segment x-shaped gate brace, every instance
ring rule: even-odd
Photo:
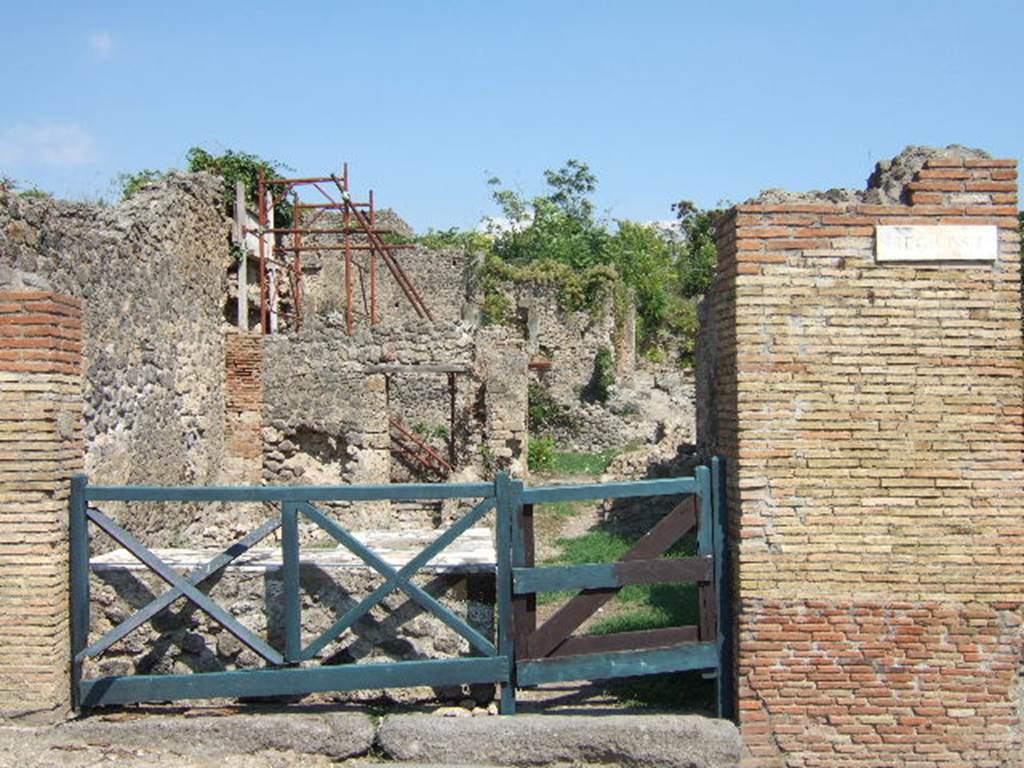
[[[186,576],[180,575],[137,539],[100,510],[90,506],[85,511],[85,518],[94,523],[117,543],[168,584],[170,588],[73,657],[76,664],[101,653],[183,597],[216,621],[241,642],[274,666],[310,660],[380,603],[388,594],[398,589],[465,639],[479,652],[490,657],[498,656],[497,648],[485,637],[411,580],[418,571],[495,507],[495,500],[487,497],[400,569],[396,569],[345,529],[308,502],[282,502],[282,516],[268,521]],[[345,614],[306,648],[301,649],[301,602],[299,594],[299,557],[298,516],[302,513],[384,578],[385,582]],[[248,551],[278,528],[282,529],[282,564],[285,607],[285,652],[280,653],[246,627],[197,587]]]

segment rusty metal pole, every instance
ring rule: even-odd
[[[449,434],[449,459],[452,467],[456,467],[456,450],[455,435],[456,413],[456,374],[450,371],[448,375],[449,399],[450,403]]]
[[[371,249],[370,254],[370,319],[371,325],[377,324],[378,320],[377,291],[377,255],[376,251]],[[370,189],[369,194],[370,217],[371,227],[375,227],[376,223],[376,219],[374,197],[374,192]]]
[[[258,192],[258,202],[259,208],[258,221],[260,230],[259,235],[260,290],[261,296],[261,327],[264,334],[269,334],[269,314],[268,310],[269,300],[269,291],[267,269],[267,256],[265,246],[265,236],[263,231],[267,226],[266,199],[266,186],[264,172],[261,168],[259,175]]]
[[[302,281],[301,253],[304,242],[304,237],[301,232],[301,210],[298,206],[300,202],[298,194],[294,192],[293,225],[296,229],[293,238],[293,244],[295,248],[293,267],[294,280],[293,289],[294,329],[297,333],[301,329],[302,319],[302,292],[303,288]]]
[[[347,232],[343,235],[344,241],[344,276],[346,287],[346,309],[347,331],[349,335],[353,334],[354,326],[353,305],[352,258],[350,236],[347,231],[350,219],[350,210],[348,205],[345,206],[343,216],[343,227]]]

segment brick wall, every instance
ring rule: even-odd
[[[225,335],[225,454],[224,481],[248,484],[260,484],[262,480],[262,445],[261,426],[263,402],[262,359],[262,336],[258,333],[245,333],[230,331]]]
[[[48,720],[62,718],[70,705],[67,534],[69,481],[72,475],[82,470],[82,343],[81,310],[79,301],[49,292],[0,292],[0,618],[0,719]]]
[[[711,308],[716,347],[712,423],[717,451],[730,459],[730,517],[736,551],[741,725],[757,766],[1005,765],[1020,759],[1019,693],[1021,601],[1024,597],[1024,438],[1019,245],[1015,161],[931,158],[908,186],[908,205],[810,201],[739,205],[720,227],[719,272]],[[875,262],[875,226],[894,224],[996,225],[997,261],[967,264]]]

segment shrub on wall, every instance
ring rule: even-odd
[[[596,352],[593,370],[590,381],[583,393],[584,399],[603,403],[608,401],[611,387],[615,385],[615,364],[614,355],[611,349],[607,347],[602,347]]]
[[[528,387],[528,426],[531,432],[542,432],[553,429],[571,429],[576,426],[576,422],[568,406],[557,401],[545,387],[535,382],[531,382]]]
[[[531,437],[528,448],[528,467],[530,471],[537,472],[541,472],[550,471],[554,464],[555,455],[554,448],[554,439],[545,437]]]

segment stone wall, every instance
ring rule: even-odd
[[[729,462],[729,515],[736,567],[740,723],[756,766],[1009,765],[1020,757],[1020,634],[1024,563],[1020,521],[1024,509],[1020,273],[1015,162],[952,151],[925,156],[898,201],[876,204],[855,193],[754,202],[736,207],[719,227],[719,270],[708,309],[714,321],[713,445]],[[875,250],[879,225],[995,226],[999,239],[993,262],[878,261]]]
[[[70,645],[68,599],[68,512],[70,477],[82,470],[82,330],[80,301],[48,291],[14,292],[0,290],[0,617],[0,719],[60,720],[70,707]]]
[[[473,268],[473,256],[460,250],[437,250],[416,246],[392,250],[395,258],[438,324],[456,324],[463,320]],[[347,305],[343,250],[303,252],[302,257],[305,302],[304,317],[311,318],[331,313],[344,313]],[[377,294],[380,325],[384,327],[401,327],[411,322],[422,321],[382,259],[377,258]],[[358,327],[368,327],[367,314],[371,293],[369,276],[371,270],[370,253],[353,249],[353,307]],[[410,243],[415,240],[413,230],[393,211],[385,209],[377,213],[377,227],[393,229],[395,239]],[[326,229],[341,227],[341,215],[326,214],[319,217],[314,227]],[[335,246],[342,244],[341,235],[312,235],[307,238],[306,244],[320,243]],[[366,239],[354,234],[350,241],[356,245],[366,244]]]
[[[109,208],[45,199],[22,197],[9,188],[0,188],[0,270],[12,268],[40,276],[55,289],[85,302],[85,414],[86,468],[93,482],[124,483],[203,483],[216,481],[222,464],[224,411],[222,311],[228,262],[228,228],[220,202],[221,180],[205,175],[173,174],[163,183],[148,187],[126,202]],[[140,507],[124,511],[136,534],[158,533],[163,523],[160,511]]]
[[[531,358],[550,361],[550,365],[535,370],[531,376],[561,402],[568,405],[577,404],[591,380],[598,351],[603,348],[615,351],[617,347],[627,349],[622,343],[617,344],[616,321],[612,299],[608,299],[599,311],[567,311],[560,306],[555,287],[531,284],[519,285],[516,296],[517,311],[526,341],[526,349]]]
[[[501,328],[483,329],[478,337],[477,356],[477,370],[482,380],[486,430],[485,439],[488,475],[498,470],[506,470],[519,477],[528,475],[527,458],[528,454],[527,409],[528,388],[527,365],[528,357],[521,341],[508,338]]]
[[[139,674],[183,674],[257,668],[266,665],[259,656],[199,610],[188,604],[184,609],[168,609],[156,615],[152,621],[85,665],[85,677]],[[398,590],[305,666],[380,662],[470,655],[469,643]],[[316,551],[307,551],[300,569],[300,589],[303,596],[303,644],[309,644],[380,584],[379,577],[365,568],[332,568],[316,565]],[[211,586],[208,594],[244,625],[278,649],[284,645],[281,568],[261,570],[229,568]],[[163,584],[153,575],[124,564],[94,566],[91,587],[92,598],[91,635],[93,642],[151,600]],[[492,571],[466,574],[434,573],[415,578],[417,583],[486,637],[494,635],[494,579]],[[436,695],[462,697],[459,687],[453,691],[424,689],[370,690],[327,696],[339,700],[429,700]],[[489,698],[494,686],[480,686],[481,692]]]

